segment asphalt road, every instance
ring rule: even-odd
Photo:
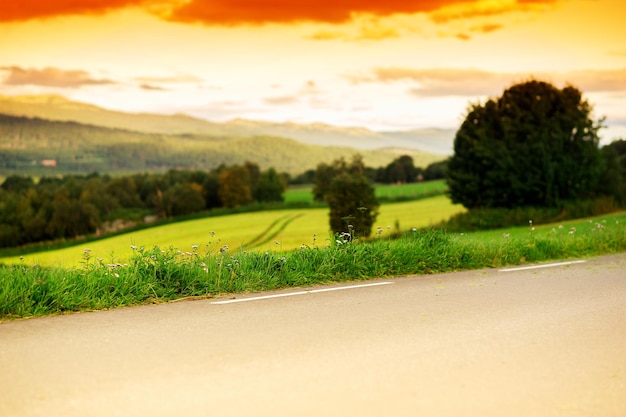
[[[139,307],[0,323],[0,416],[88,417],[93,416],[290,416],[366,416],[595,417],[626,417],[626,253],[564,266],[516,271],[488,270],[363,282],[350,289],[349,284],[269,294],[237,296],[236,300],[206,300]],[[281,295],[239,302],[218,303],[268,295]]]

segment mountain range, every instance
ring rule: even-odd
[[[431,163],[445,159],[451,147],[451,131],[437,129],[407,132],[376,132],[363,128],[344,128],[321,124],[269,123],[238,119],[221,124],[180,114],[168,115],[118,112],[70,100],[57,95],[0,96],[0,177],[15,174],[38,176],[64,174],[84,174],[94,172],[113,174],[148,172],[163,172],[170,169],[210,170],[222,165],[240,164],[246,161],[257,163],[262,169],[272,168],[295,175],[342,157],[348,159],[357,153],[361,154],[366,165],[372,167],[385,166],[401,155],[411,155],[416,166],[425,167]]]
[[[418,151],[443,156],[452,155],[452,148],[455,131],[451,129],[421,129],[393,132],[379,132],[360,127],[339,127],[321,123],[303,124],[289,123],[277,123],[239,119],[221,123],[212,122],[182,114],[166,115],[143,113],[129,113],[110,110],[84,103],[69,100],[59,95],[36,95],[14,96],[0,95],[0,114],[40,118],[53,121],[72,121],[82,124],[147,133],[172,134],[187,134],[217,136],[273,136],[287,138],[310,145],[347,147],[362,150],[386,149],[401,152],[405,150]]]

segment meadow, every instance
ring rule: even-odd
[[[130,257],[122,262],[110,262],[101,258],[91,249],[83,248],[81,265],[71,268],[55,268],[30,265],[26,262],[0,267],[0,320],[90,310],[104,309],[140,304],[213,297],[228,293],[252,292],[333,282],[352,281],[382,277],[435,273],[468,269],[489,268],[559,259],[579,258],[626,251],[626,212],[589,219],[551,225],[534,225],[530,220],[528,226],[497,231],[454,234],[434,230],[411,228],[395,239],[388,239],[390,232],[385,228],[377,229],[375,238],[363,242],[338,236],[328,240],[314,239],[295,250],[287,251],[278,243],[270,250],[261,251],[233,250],[215,236],[205,245],[150,247],[132,247]]]
[[[235,214],[184,221],[127,233],[104,239],[61,249],[39,252],[25,255],[0,258],[0,263],[12,264],[21,263],[32,265],[67,267],[79,265],[82,260],[83,251],[87,246],[93,255],[110,263],[122,262],[128,259],[132,254],[131,246],[150,248],[154,246],[178,248],[182,250],[188,250],[193,246],[202,247],[215,244],[225,245],[232,251],[240,249],[249,250],[275,250],[288,251],[297,249],[304,245],[311,245],[314,238],[319,246],[329,242],[328,207],[263,211]],[[386,204],[381,205],[375,228],[381,227],[386,231],[403,231],[432,225],[448,218],[452,215],[464,210],[461,206],[452,204],[446,196],[442,195],[421,200]]]
[[[446,191],[447,187],[445,180],[435,180],[431,181],[404,184],[377,184],[375,188],[375,193],[377,198],[382,201],[401,200],[414,200],[442,194]],[[285,203],[301,202],[308,203],[313,202],[312,186],[306,185],[304,186],[297,186],[289,187],[284,195]]]

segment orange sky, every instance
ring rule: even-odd
[[[597,116],[607,116],[605,140],[626,136],[626,5],[622,0],[370,0],[298,1],[276,0],[24,0],[0,4],[0,94],[59,94],[112,109],[167,113],[185,113],[217,121],[241,118],[275,121],[318,122],[392,130],[426,127],[458,127],[468,103],[495,96],[512,83],[535,77],[563,86],[567,82],[576,85],[595,106]]]

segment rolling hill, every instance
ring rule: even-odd
[[[251,161],[257,163],[263,170],[273,166],[277,171],[298,174],[315,167],[321,162],[329,162],[340,157],[349,158],[357,152],[363,156],[366,165],[374,167],[386,165],[399,156],[396,150],[358,150],[348,147],[312,145],[281,137],[265,135],[243,136],[191,133],[149,133],[140,131],[86,124],[73,121],[55,121],[36,118],[0,114],[0,175],[22,174],[35,176],[68,173],[85,173],[95,172],[106,173],[163,172],[170,169],[209,170],[223,164],[229,165]],[[442,159],[444,156],[405,149],[414,159],[416,165],[421,167]],[[161,116],[137,116],[115,113],[120,119],[102,117],[103,122],[115,120],[130,122],[135,116],[144,121],[161,120]],[[89,107],[78,106],[77,112],[87,114]],[[173,115],[168,121],[179,120]],[[102,110],[96,108],[95,115]]]
[[[406,153],[407,150],[425,152],[444,156],[452,154],[452,145],[455,131],[451,129],[425,129],[395,132],[376,132],[365,128],[355,127],[338,127],[320,123],[307,124],[262,122],[238,119],[223,123],[217,123],[181,114],[167,115],[140,113],[128,113],[104,109],[93,105],[72,101],[57,95],[40,95],[12,96],[0,95],[0,114],[45,119],[53,121],[72,121],[82,124],[144,133],[174,135],[184,134],[235,137],[268,136],[288,138],[306,144],[324,146],[335,146],[366,150],[385,149],[398,153]]]

